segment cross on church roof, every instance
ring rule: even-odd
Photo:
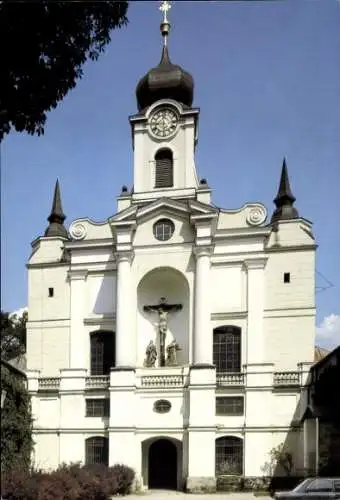
[[[169,2],[165,0],[164,0],[159,8],[160,11],[163,12],[163,22],[166,23],[168,22],[167,15],[168,12],[171,8],[171,6]]]

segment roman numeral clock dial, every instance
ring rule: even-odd
[[[176,130],[178,122],[178,118],[176,113],[170,109],[162,109],[153,113],[150,119],[150,128],[152,133],[157,137],[162,138],[166,138],[174,134]]]

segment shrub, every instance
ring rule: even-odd
[[[135,476],[134,470],[129,467],[119,464],[117,464],[109,468],[109,473],[113,479],[114,477],[117,483],[117,487],[116,494],[125,495],[130,493],[131,489]]]
[[[48,473],[33,471],[28,471],[24,469],[13,469],[2,474],[1,481],[1,496],[7,500],[109,500],[111,496],[119,494],[122,495],[129,493],[135,476],[134,471],[130,468],[123,465],[116,465],[113,467],[108,467],[104,465],[81,466],[80,464],[73,464],[69,465],[63,464],[55,471]]]
[[[39,488],[39,479],[44,476],[43,474],[31,473],[25,468],[14,468],[10,470],[2,471],[1,476],[1,496],[7,500],[35,500],[38,498]]]

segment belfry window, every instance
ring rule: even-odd
[[[241,328],[234,326],[222,326],[214,329],[213,336],[213,362],[216,367],[217,372],[241,372]]]
[[[156,153],[155,158],[155,188],[164,188],[173,186],[173,155],[171,149],[161,149]]]
[[[107,331],[99,330],[90,333],[90,342],[91,360],[90,358],[91,374],[92,376],[99,375],[109,375],[111,367],[115,367],[115,334],[111,331]]]

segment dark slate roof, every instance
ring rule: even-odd
[[[61,199],[59,183],[58,178],[55,186],[51,212],[47,220],[49,221],[49,225],[46,230],[44,236],[47,237],[59,237],[68,238],[68,233],[64,225],[64,222],[66,218],[65,214],[63,213]]]
[[[136,93],[138,110],[141,111],[148,107],[157,101],[163,99],[172,99],[188,107],[192,106],[194,91],[194,82],[192,76],[186,71],[178,65],[172,64],[169,55],[167,46],[163,46],[161,61],[157,66],[148,71],[139,81],[136,88]]]
[[[273,214],[271,219],[271,223],[276,222],[280,220],[286,220],[300,218],[297,209],[293,206],[296,199],[293,195],[291,190],[286,162],[286,160],[284,157],[282,166],[281,177],[277,197],[273,200],[276,206],[276,208]]]

